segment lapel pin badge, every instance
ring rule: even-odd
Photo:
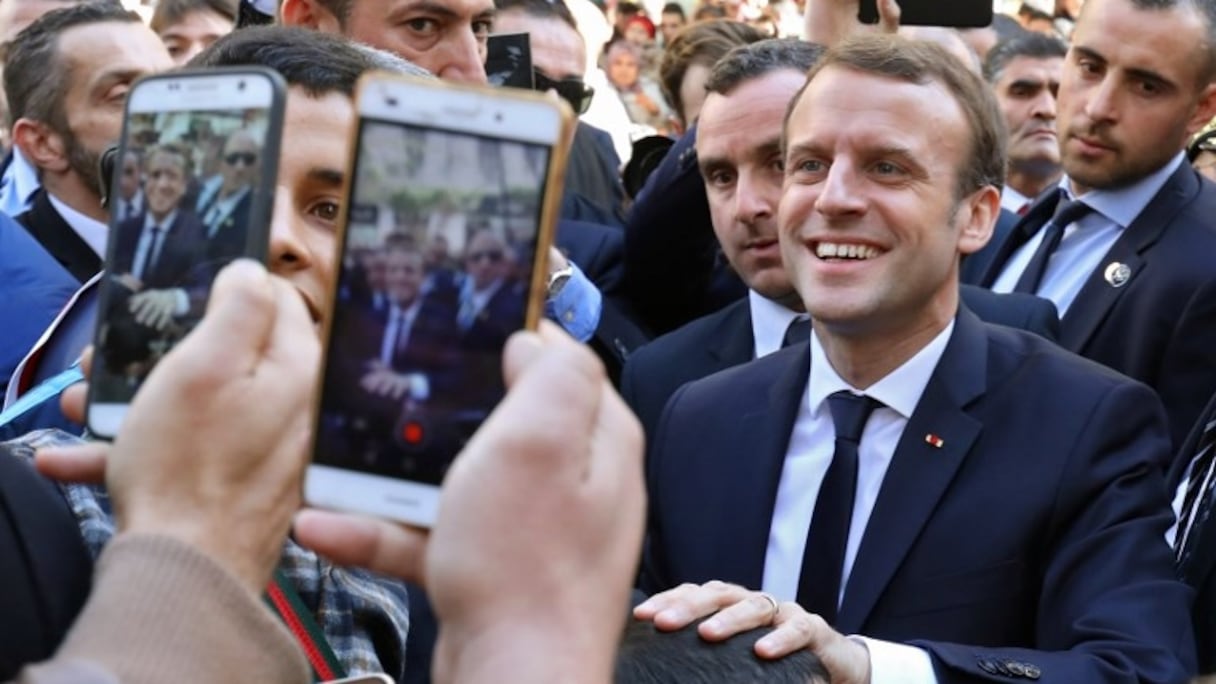
[[[944,440],[938,436],[930,433],[925,435],[925,442],[933,447],[938,449],[942,448],[944,444]]]
[[[1113,287],[1118,288],[1126,284],[1131,275],[1131,269],[1128,265],[1118,262],[1113,262],[1106,266],[1104,273],[1105,281]]]

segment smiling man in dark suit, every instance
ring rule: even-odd
[[[994,261],[978,283],[1000,292],[1030,292],[1054,301],[1061,315],[1061,345],[1152,386],[1166,405],[1174,445],[1180,444],[1216,385],[1216,274],[1210,255],[1216,252],[1216,186],[1206,182],[1186,163],[1184,150],[1189,138],[1216,114],[1216,6],[1209,0],[1090,0],[1083,9],[1064,66],[1058,97],[1060,151],[1065,175],[1057,193],[1044,195],[995,253]],[[1081,213],[1051,220],[1057,209],[1077,203]]]
[[[783,644],[815,650],[836,681],[968,682],[1023,677],[1048,682],[1181,682],[1194,670],[1193,638],[1187,614],[1189,591],[1175,578],[1165,532],[1172,518],[1159,465],[1169,447],[1161,406],[1148,388],[1020,330],[985,324],[959,304],[958,259],[985,244],[995,220],[1004,170],[1004,143],[995,102],[982,82],[938,46],[885,36],[863,36],[831,49],[817,65],[788,115],[784,139],[785,188],[777,215],[783,259],[814,323],[811,341],[682,387],[670,400],[648,454],[650,525],[641,583],[650,591],[719,579],[775,596],[745,601],[700,627],[701,634],[721,638],[725,627],[750,628],[778,619]],[[748,598],[747,590],[716,585],[679,587],[638,607],[637,613],[666,628],[677,628],[726,599]],[[779,650],[771,639],[756,649],[769,657]]]
[[[225,142],[220,161],[222,166],[219,175],[211,180],[199,197],[196,212],[203,222],[208,239],[207,259],[224,263],[244,253],[248,239],[248,223],[253,200],[253,182],[257,177],[262,147],[259,137],[248,131],[239,130],[232,133]]]
[[[786,345],[807,340],[811,323],[783,265],[777,242],[777,207],[782,193],[781,124],[790,101],[798,91],[823,48],[797,39],[766,40],[736,48],[714,66],[706,83],[708,93],[701,108],[695,154],[704,180],[700,202],[707,204],[714,233],[731,270],[746,286],[746,295],[718,311],[695,320],[639,349],[631,357],[622,378],[621,394],[641,420],[648,435],[653,437],[655,425],[668,399],[682,384],[772,353]],[[1029,329],[1053,337],[1058,323],[1052,304],[1029,295],[997,295],[969,285],[962,292],[965,304],[985,320]]]

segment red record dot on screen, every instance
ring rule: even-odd
[[[404,425],[402,431],[402,436],[405,442],[412,444],[419,444],[423,439],[424,435],[424,431],[421,425],[415,422],[409,422]]]

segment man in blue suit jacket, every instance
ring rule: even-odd
[[[0,346],[0,397],[7,387],[9,378],[18,364],[70,298],[78,285],[77,281],[19,225],[7,216],[0,215],[0,292],[0,328],[4,332]]]
[[[788,117],[779,229],[783,258],[815,324],[811,341],[682,387],[668,404],[649,454],[650,526],[641,582],[651,591],[719,578],[777,596],[762,617],[776,620],[820,656],[837,682],[889,681],[894,671],[910,681],[963,682],[1026,678],[1050,682],[1182,682],[1195,670],[1187,590],[1175,577],[1164,533],[1172,521],[1159,464],[1169,447],[1162,409],[1149,389],[1025,332],[982,323],[958,303],[958,257],[985,244],[995,219],[1004,167],[993,97],[976,77],[936,45],[870,35],[832,49],[814,70]],[[717,586],[679,588],[638,608],[672,628],[673,615],[654,608],[701,591],[728,593]],[[872,410],[847,427],[843,406],[867,404]],[[746,605],[721,616],[738,628]]]

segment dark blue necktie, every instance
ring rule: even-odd
[[[1059,200],[1053,216],[1044,227],[1044,238],[1014,287],[1013,292],[1036,294],[1040,285],[1051,257],[1059,245],[1065,228],[1092,211],[1090,207],[1079,200],[1066,201],[1066,194],[1061,189]]]
[[[829,396],[828,401],[836,433],[834,454],[818,493],[805,548],[796,601],[804,608],[819,615],[832,626],[836,621],[845,553],[853,510],[858,474],[858,448],[862,432],[872,411],[883,404],[874,399],[846,391],[839,391]]]

